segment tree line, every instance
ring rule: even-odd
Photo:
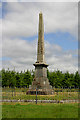
[[[78,71],[74,72],[76,73],[71,73],[71,74],[67,71],[66,73],[62,73],[62,71],[59,70],[52,72],[47,71],[47,76],[52,87],[56,86],[54,87],[61,87],[59,88],[64,87],[68,87],[66,88],[71,87],[75,87],[76,88],[80,86],[80,75]]]
[[[10,71],[8,68],[8,70],[2,69],[0,72],[0,84],[2,84],[2,87],[18,87],[16,88],[24,87],[29,88],[29,85],[31,85],[33,80],[35,76],[35,72],[33,70],[29,71],[29,70],[23,72],[21,71],[22,72],[17,72],[14,70]],[[63,72],[59,70],[51,72],[48,70],[47,71],[47,76],[49,80],[50,84],[52,87],[57,87],[55,88],[60,87],[74,87],[76,88],[80,86],[80,75],[78,71],[74,72],[76,73],[71,73],[71,75],[68,71],[65,73],[61,73]]]

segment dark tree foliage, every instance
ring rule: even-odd
[[[49,80],[50,84],[52,87],[57,87],[55,88],[60,87],[64,87],[68,88],[69,87],[73,87],[78,88],[80,85],[80,75],[77,70],[76,73],[73,74],[72,72],[71,74],[67,71],[66,73],[62,73],[62,71],[58,70],[57,71],[49,72],[49,70],[47,70],[47,76]]]
[[[21,71],[20,73],[13,70],[11,72],[8,68],[8,70],[2,69],[0,72],[2,75],[2,87],[5,87],[3,86],[8,87],[17,87],[18,88],[23,87],[27,87],[28,88],[30,84],[31,86],[33,78],[34,75],[33,75],[30,74],[33,72],[33,74],[35,73],[32,71],[31,72],[27,70],[25,73],[25,71],[23,72]]]
[[[21,71],[22,72],[17,72],[14,70],[10,71],[8,68],[8,70],[2,69],[0,72],[0,84],[2,84],[2,87],[18,87],[16,88],[24,87],[29,88],[29,85],[31,85],[33,80],[35,76],[35,72],[33,70],[31,71],[28,70],[23,72]],[[55,88],[60,87],[76,87],[76,88],[80,86],[80,75],[77,70],[74,74],[72,73],[70,74],[69,72],[63,73],[61,73],[63,72],[59,70],[51,72],[48,70],[47,71],[47,76],[49,80],[50,84],[52,87],[57,87]],[[1,81],[2,79],[2,83]]]

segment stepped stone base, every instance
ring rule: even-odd
[[[53,91],[51,90],[46,90],[40,89],[38,90],[37,91],[37,95],[53,95]],[[29,90],[25,93],[31,95],[36,95],[36,90]]]
[[[38,77],[40,78],[36,78],[36,80],[34,79],[33,83],[32,81],[32,86],[30,86],[28,92],[27,90],[26,94],[32,94],[32,95],[36,94],[36,88],[37,90],[37,94],[40,95],[52,95],[53,93],[52,87],[53,86],[49,85],[49,82],[47,78],[45,77]]]

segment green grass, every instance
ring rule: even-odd
[[[34,103],[11,103],[13,104],[9,103],[4,103],[2,106],[2,117],[5,118],[78,118],[78,105],[77,103],[71,104],[67,103],[69,104],[65,103],[67,104],[61,104],[45,103],[38,103],[37,105]]]

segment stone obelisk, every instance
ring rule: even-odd
[[[39,14],[39,26],[38,37],[38,41],[37,56],[37,62],[34,64],[33,64],[35,67],[35,77],[32,83],[32,85],[29,89],[28,93],[31,94],[35,94],[36,93],[35,89],[36,90],[37,87],[37,92],[39,94],[53,94],[52,91],[52,89],[49,83],[47,76],[47,70],[48,64],[46,64],[44,57],[44,31],[43,16],[41,12]]]

